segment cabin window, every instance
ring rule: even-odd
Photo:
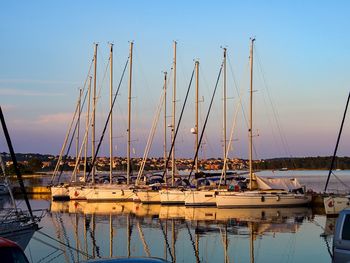
[[[344,220],[342,232],[342,239],[345,240],[350,240],[350,215],[346,215]]]
[[[213,195],[205,195],[205,197],[213,197]]]

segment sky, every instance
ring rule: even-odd
[[[248,147],[249,65],[250,38],[255,36],[254,59],[253,133],[254,137],[254,158],[317,156],[328,156],[333,154],[336,140],[349,89],[350,78],[348,64],[350,53],[349,19],[350,3],[346,1],[300,0],[272,1],[106,1],[39,1],[8,1],[2,0],[0,12],[0,102],[16,151],[49,154],[59,154],[78,99],[79,88],[87,88],[84,84],[93,58],[94,44],[98,42],[97,87],[100,92],[96,108],[98,139],[107,116],[109,84],[109,42],[114,44],[113,67],[114,93],[121,78],[121,73],[128,56],[130,40],[134,42],[133,54],[131,138],[132,156],[142,156],[163,88],[163,75],[167,70],[169,78],[167,98],[167,124],[171,121],[173,41],[177,41],[177,77],[176,116],[177,122],[184,102],[195,60],[199,60],[200,131],[203,126],[223,58],[223,46],[228,49],[227,76],[227,140],[231,142],[229,157],[247,158]],[[223,80],[221,75],[199,153],[201,158],[222,157],[222,124]],[[126,156],[127,104],[127,73],[122,82],[113,112],[113,148],[116,156]],[[189,132],[194,125],[195,102],[193,81],[176,142],[176,156],[190,158],[194,156],[194,136]],[[163,113],[162,112],[149,156],[163,156]],[[350,123],[346,121],[338,153],[341,157],[350,155],[349,141]],[[101,155],[108,155],[108,139],[102,144]],[[7,150],[3,135],[0,139],[0,152]],[[82,121],[80,133],[84,134],[86,122]],[[167,132],[168,149],[170,149],[170,128]],[[232,140],[228,139],[232,128],[233,132]]]

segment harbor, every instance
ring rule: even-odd
[[[311,0],[302,2],[292,0],[265,2],[257,1],[156,1],[81,1],[23,1],[13,0],[2,3],[0,55],[0,263],[218,263],[280,263],[316,262],[321,263],[350,263],[350,125],[348,111],[350,100],[348,65],[350,40],[348,35],[350,3],[344,0],[333,2]]]
[[[88,259],[97,258],[124,257],[156,257],[165,259],[171,262],[211,262],[215,261],[224,262],[280,262],[287,258],[289,262],[300,262],[311,255],[316,262],[332,262],[328,249],[332,241],[332,237],[335,219],[326,217],[323,210],[306,207],[286,208],[220,209],[213,207],[202,208],[179,206],[171,206],[156,204],[146,204],[131,202],[119,202],[51,201],[49,196],[38,196],[30,200],[34,209],[43,208],[48,210],[40,223],[40,230],[35,232],[26,249],[26,253],[33,262],[77,262]]]

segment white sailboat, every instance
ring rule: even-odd
[[[131,162],[130,155],[131,131],[131,98],[132,70],[132,62],[133,46],[133,42],[130,42],[129,65],[128,104],[128,124],[127,159],[127,183],[123,185],[112,184],[112,171],[110,170],[110,178],[110,184],[97,184],[90,187],[86,192],[86,201],[132,201],[135,199],[135,195],[134,190],[130,188],[129,183],[130,185]],[[113,46],[111,45],[110,61],[111,75],[112,76],[112,69]],[[112,143],[112,128],[110,128],[110,143]],[[111,95],[112,97],[112,78],[111,76],[111,89],[110,87]],[[110,156],[112,156],[112,147],[110,147]],[[112,113],[112,102],[111,105],[110,113]],[[111,163],[110,169],[112,170],[112,165]],[[110,161],[112,164],[112,157]]]
[[[346,208],[350,208],[350,195],[328,195],[324,197],[324,206],[326,214],[330,216],[334,215],[338,215],[340,211]],[[330,169],[329,172],[324,190],[324,192],[326,192],[331,174],[333,173],[333,170],[339,143],[343,128],[344,122],[345,120],[348,107],[350,98],[350,92],[349,92],[341,124],[336,144],[334,151]]]
[[[220,190],[215,187],[210,186],[208,187],[204,186],[202,189],[191,189],[185,192],[185,206],[216,206],[216,195],[218,191],[224,191],[224,187]],[[224,52],[223,63],[222,62],[224,76],[223,79],[223,139],[224,161],[226,158],[226,114],[226,52],[226,48],[224,48]],[[198,86],[199,82],[198,77],[198,62],[196,65],[196,147],[198,148],[198,104]],[[222,174],[226,183],[226,161],[225,160]],[[198,173],[198,156],[197,154],[195,164],[195,172]]]
[[[137,178],[135,182],[135,190],[138,201],[145,204],[160,203],[160,198],[159,189],[162,185],[163,180],[159,178],[156,182],[152,176],[147,177],[143,175],[145,166],[150,149],[154,138],[157,125],[162,108],[162,104],[164,107],[163,111],[164,115],[164,165],[165,176],[166,178],[167,166],[167,160],[166,162],[167,154],[167,150],[166,137],[167,133],[166,131],[167,127],[166,116],[166,106],[167,100],[166,101],[167,84],[167,72],[164,72],[164,77],[163,92],[161,95],[159,104],[155,115],[152,123],[152,127],[148,138],[142,162],[139,169]],[[144,178],[143,183],[141,180],[142,176]]]
[[[86,196],[90,191],[90,185],[88,185],[86,181],[87,151],[87,146],[89,127],[89,121],[90,101],[91,77],[89,77],[89,86],[88,90],[89,94],[88,99],[87,115],[85,136],[85,157],[84,174],[84,178],[82,183],[77,182],[77,177],[76,175],[78,170],[79,164],[80,154],[77,153],[77,160],[75,170],[74,168],[75,183],[68,186],[69,200],[86,200]],[[92,119],[91,123],[92,128],[92,132],[91,137],[92,137],[91,147],[92,161],[95,157],[94,155],[95,153],[95,121],[96,105],[96,101],[97,95],[96,97],[97,80],[96,82],[97,76],[97,51],[98,45],[96,42],[94,50],[94,75],[93,96]],[[95,182],[95,167],[92,167],[92,184],[96,183]],[[81,149],[79,152],[81,152],[82,148]]]
[[[171,157],[172,159],[171,164],[172,162],[171,181],[171,186],[170,188],[162,189],[159,191],[160,198],[160,202],[163,204],[184,204],[185,196],[184,191],[183,191],[178,188],[174,188],[175,186],[175,171],[176,167],[175,160],[175,144],[172,149],[172,153]],[[178,42],[174,41],[174,51],[173,74],[173,90],[172,113],[172,142],[174,145],[175,135],[175,130],[176,98],[176,51],[177,43]]]
[[[250,174],[249,190],[241,192],[227,191],[219,192],[216,196],[217,208],[242,207],[276,207],[299,206],[307,205],[311,201],[311,197],[304,194],[301,187],[296,179],[277,179],[264,179],[253,174],[252,165],[253,144],[252,140],[253,136],[252,131],[252,113],[253,77],[253,48],[255,39],[251,39],[250,58],[250,110],[249,133],[249,176]],[[292,188],[286,188],[287,186]]]

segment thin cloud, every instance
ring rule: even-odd
[[[56,124],[54,125],[62,124],[66,124],[70,122],[72,118],[72,113],[53,113],[55,114],[50,114],[39,116],[40,117],[36,120],[35,121],[36,124],[41,125],[47,125]]]
[[[77,85],[80,83],[76,81],[69,81],[53,80],[49,80],[31,79],[0,79],[0,83],[19,83],[24,84],[22,83],[40,84],[68,84]]]
[[[7,88],[0,88],[0,96],[61,96],[65,95],[63,93],[47,92],[38,91],[28,90],[19,89]]]

